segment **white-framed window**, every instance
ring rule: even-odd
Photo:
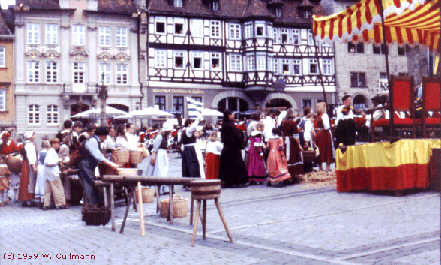
[[[191,52],[191,64],[193,69],[197,69],[200,70],[204,68],[203,65],[203,53],[201,52],[200,52],[195,51]]]
[[[184,52],[182,51],[174,51],[173,58],[174,56],[174,67],[177,68],[184,68],[185,66],[185,61]]]
[[[116,47],[127,47],[128,45],[128,28],[124,27],[117,27],[116,30],[115,43]]]
[[[261,24],[257,24],[256,27],[255,36],[260,37],[266,36],[265,35],[265,25]]]
[[[203,20],[199,19],[191,19],[190,25],[191,35],[195,37],[202,37],[203,35],[204,29],[204,25]]]
[[[29,23],[27,24],[26,25],[26,34],[27,38],[26,43],[29,44],[40,44],[40,24],[33,23]]]
[[[255,71],[256,67],[255,66],[255,59],[254,55],[248,55],[246,56],[247,64],[247,71]]]
[[[0,88],[0,111],[6,111],[6,89],[4,88]]]
[[[308,45],[314,45],[314,39],[313,34],[311,29],[308,29],[308,36],[307,34],[308,38]]]
[[[257,70],[260,71],[266,71],[266,62],[267,60],[266,55],[261,55],[263,54],[259,55],[259,53],[256,58],[257,66]]]
[[[253,36],[253,25],[251,23],[247,23],[246,25],[245,23],[245,38],[252,38]]]
[[[81,46],[85,45],[85,26],[83,25],[73,25],[72,28],[72,44],[76,46]]]
[[[35,61],[30,61],[32,62],[27,62],[27,82],[30,83],[36,83],[40,82],[40,63]]]
[[[239,24],[229,24],[229,38],[233,40],[240,40],[241,38],[241,25]]]
[[[104,47],[110,47],[111,45],[111,27],[107,26],[101,26],[99,27],[98,28],[98,32],[99,46]]]
[[[47,106],[47,124],[50,125],[58,125],[59,123],[59,112],[58,105],[52,104],[48,105]]]
[[[86,64],[82,62],[74,62],[73,65],[73,83],[78,84],[84,84],[85,82],[85,72]]]
[[[220,21],[211,21],[211,37],[215,38],[219,38],[220,36],[220,28],[221,26]]]
[[[284,29],[281,29],[281,43],[288,43],[288,39],[289,39],[288,35],[288,31],[285,27]]]
[[[155,49],[155,67],[158,68],[166,68],[167,66],[167,50]]]
[[[57,83],[58,81],[58,74],[57,63],[53,61],[48,61],[46,64],[46,82],[49,83]]]
[[[282,59],[281,62],[282,74],[285,75],[290,75],[290,64],[289,59]]]
[[[333,66],[332,59],[322,59],[321,64],[322,70],[322,74],[325,75],[332,75],[334,71],[333,68]]]
[[[5,68],[6,66],[6,48],[4,47],[0,47],[0,66],[1,68]]]
[[[293,62],[293,74],[296,75],[301,75],[302,73],[302,61],[299,59],[294,59]]]
[[[128,82],[128,65],[126,64],[118,64],[120,63],[116,64],[116,84],[127,84]]]
[[[300,44],[300,30],[298,29],[293,29],[293,44],[296,45]]]
[[[100,84],[102,84],[103,82],[103,78],[104,76],[104,84],[109,85],[107,84],[111,84],[111,64],[109,63],[100,63],[99,66],[99,77],[98,79]]]
[[[58,25],[56,24],[46,24],[45,27],[45,43],[51,45],[57,45],[58,43]]]
[[[318,74],[319,72],[318,66],[317,59],[309,59],[309,74]]]
[[[211,53],[211,69],[213,69],[217,70],[221,68],[221,61],[220,57],[221,59],[220,53]]]
[[[30,104],[28,107],[28,124],[33,125],[39,125],[40,123],[40,105],[36,104]]]
[[[241,71],[242,67],[242,56],[239,54],[231,54],[229,55],[230,71]]]
[[[181,0],[174,0],[173,3],[174,7],[178,8],[182,8],[183,6],[183,1]]]
[[[161,34],[165,34],[166,32],[166,27],[165,18],[163,17],[156,17],[155,20],[155,32]]]
[[[29,44],[40,44],[40,24],[33,23],[29,23],[27,24],[26,25],[26,43]]]

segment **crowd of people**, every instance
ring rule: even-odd
[[[61,209],[67,207],[66,201],[72,196],[68,177],[61,178],[61,173],[68,169],[76,169],[76,174],[81,182],[84,194],[83,201],[92,207],[102,205],[102,199],[94,182],[100,175],[97,169],[100,164],[116,171],[122,167],[136,168],[143,176],[168,177],[169,161],[169,152],[174,150],[180,153],[182,160],[182,177],[221,179],[223,187],[245,187],[251,184],[266,184],[270,186],[282,186],[294,182],[296,176],[311,170],[313,161],[307,161],[304,156],[306,152],[313,153],[320,169],[331,174],[335,144],[351,145],[355,143],[355,133],[351,100],[348,96],[343,99],[344,105],[338,109],[335,129],[328,114],[325,102],[321,102],[316,105],[314,114],[308,106],[301,114],[289,109],[276,112],[256,113],[246,119],[236,120],[232,111],[226,111],[222,120],[212,125],[201,117],[194,119],[186,119],[182,127],[166,121],[161,128],[154,126],[148,129],[137,129],[134,124],[129,123],[97,127],[91,122],[86,128],[82,122],[65,121],[63,128],[54,138],[43,137],[38,149],[35,143],[35,133],[31,131],[24,132],[24,142],[19,143],[12,140],[10,131],[2,131],[0,146],[1,164],[7,162],[14,154],[19,153],[23,160],[20,172],[11,172],[9,190],[9,197],[21,201],[24,206],[37,206],[47,209],[54,206]],[[114,155],[114,151],[123,149],[142,153],[141,160],[137,164],[121,163]],[[4,204],[8,202],[7,188],[0,188],[0,203]],[[160,192],[164,194],[169,192],[168,187],[162,187]],[[333,142],[335,132],[337,141]]]

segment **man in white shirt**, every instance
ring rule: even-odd
[[[126,135],[127,141],[130,147],[130,149],[135,148],[135,149],[138,147],[139,143],[139,138],[136,134],[136,130],[134,124],[128,123],[126,127]]]
[[[344,105],[337,108],[337,119],[336,121],[337,127],[335,132],[338,146],[341,142],[346,146],[355,144],[356,136],[356,130],[355,126],[353,109],[351,105],[351,96],[345,95],[342,99]]]
[[[60,142],[58,138],[54,138],[50,140],[51,147],[48,151],[45,158],[44,163],[44,172],[46,179],[45,191],[44,200],[44,205],[43,209],[45,210],[49,208],[51,200],[51,193],[52,195],[57,209],[66,209],[66,202],[64,190],[63,185],[60,178],[60,172],[59,165],[60,159],[57,152],[60,146]]]

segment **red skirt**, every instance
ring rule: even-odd
[[[30,180],[30,176],[29,176],[31,168],[28,161],[23,161],[23,165],[22,167],[20,179],[19,194],[18,199],[21,201],[28,201],[33,199],[33,194],[29,192],[28,187]]]
[[[332,163],[332,141],[330,133],[328,130],[319,130],[317,134],[317,145],[319,149],[320,153],[320,161],[321,163],[325,162],[329,164]]]
[[[218,179],[219,175],[219,172],[220,156],[212,153],[208,153],[205,158],[206,170],[205,175],[206,173],[206,179]]]

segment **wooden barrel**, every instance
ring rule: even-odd
[[[221,181],[217,179],[206,179],[204,180],[196,180],[191,182],[190,187],[191,185],[192,198],[196,200],[203,200],[214,199],[219,197],[221,192]]]

